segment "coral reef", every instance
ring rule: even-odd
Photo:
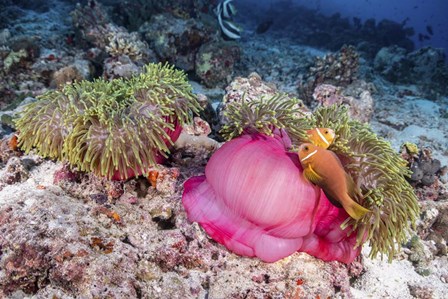
[[[376,55],[374,59],[374,69],[382,75],[383,77],[392,82],[396,82],[402,78],[409,76],[408,72],[407,65],[402,62],[406,55],[406,50],[397,46],[393,46],[389,47],[385,47],[380,49]]]
[[[105,48],[107,52],[110,56],[115,57],[125,55],[134,61],[141,60],[148,50],[146,44],[140,40],[137,33],[130,33],[117,31],[119,32],[115,32],[109,33],[109,39],[108,44]]]
[[[430,204],[424,206],[424,210],[428,211],[436,209],[438,211],[438,215],[432,220],[432,225],[428,227],[426,231],[428,233],[424,236],[424,240],[428,240],[430,243],[435,245],[435,250],[432,251],[434,255],[442,256],[446,256],[448,253],[448,205],[446,201],[441,201],[434,204],[436,206]]]
[[[77,81],[81,81],[84,79],[88,79],[82,76],[82,75],[76,67],[72,65],[66,67],[64,67],[56,71],[53,75],[53,80],[52,85],[56,86],[57,87],[61,87],[65,85],[66,84],[70,84]]]
[[[184,154],[195,157],[206,155],[215,150],[219,147],[219,143],[215,140],[208,137],[211,132],[210,125],[199,117],[194,117],[192,125],[184,125],[182,132],[179,137],[174,144],[174,146],[179,153],[181,148],[183,153]],[[177,159],[180,160],[184,160],[183,162],[188,159]],[[206,159],[208,157],[202,157],[202,159]]]
[[[316,87],[313,94],[313,98],[322,106],[330,106],[336,104],[345,104],[348,106],[349,116],[362,122],[369,122],[373,114],[373,106],[374,102],[367,83],[358,80],[343,89],[329,84],[321,84]],[[353,96],[349,95],[353,94]]]
[[[244,40],[238,40],[242,48],[241,55],[241,60],[235,71],[236,76],[242,77],[246,77],[250,74],[255,72],[262,75],[263,79],[270,84],[280,87],[281,91],[297,95],[297,75],[306,73],[315,60],[315,56],[324,56],[326,53],[321,51],[297,44],[291,45],[288,39],[277,39],[273,40],[269,35],[259,35],[257,34],[250,37],[250,42]]]
[[[195,69],[195,60],[196,54],[201,46],[211,40],[214,29],[194,19],[188,19],[176,18],[169,14],[160,14],[152,16],[150,20],[141,26],[139,30],[148,42],[151,47],[155,52],[160,61],[167,61],[186,71],[191,71]]]
[[[227,104],[234,102],[242,102],[243,96],[246,101],[250,101],[264,97],[268,98],[277,95],[278,91],[275,85],[264,82],[259,74],[253,72],[247,77],[236,77],[226,88],[226,93],[222,100],[224,106]]]
[[[89,5],[82,6],[79,3],[76,8],[71,14],[77,40],[82,44],[81,41],[85,41],[88,44],[85,46],[93,46],[105,52],[112,57],[116,57],[124,55],[128,56],[132,61],[139,61],[148,62],[148,57],[150,57],[150,51],[147,44],[141,40],[139,34],[135,32],[130,33],[123,27],[117,25],[111,21],[109,16],[103,6],[94,0],[92,0]]]
[[[448,179],[444,165],[448,165],[448,102],[446,61],[440,49],[420,47],[434,44],[442,32],[434,20],[427,19],[434,28],[434,35],[416,43],[419,49],[414,51],[410,22],[350,19],[338,14],[324,16],[319,6],[322,1],[310,1],[311,9],[295,5],[297,1],[283,0],[264,5],[259,0],[233,1],[238,10],[236,21],[244,30],[234,49],[240,60],[225,71],[219,68],[226,60],[218,46],[224,45],[213,10],[219,0],[97,0],[0,0],[0,139],[0,234],[0,298],[390,298],[446,298],[448,278],[447,246],[448,234]],[[234,135],[233,142],[262,131],[271,136],[254,141],[265,152],[264,141],[280,135],[279,142],[293,151],[306,135],[301,132],[319,125],[335,125],[330,122],[322,122],[295,98],[303,95],[297,87],[319,56],[322,62],[328,51],[338,51],[344,44],[354,46],[360,57],[356,80],[347,85],[329,79],[323,83],[330,90],[322,90],[320,84],[310,88],[306,100],[312,107],[320,101],[325,105],[334,100],[343,100],[350,117],[369,123],[376,134],[385,138],[413,169],[406,178],[415,191],[421,211],[416,220],[416,229],[408,230],[406,222],[397,217],[405,228],[406,238],[398,238],[393,262],[367,257],[375,240],[366,240],[361,253],[352,263],[326,262],[300,251],[275,263],[237,256],[209,237],[200,224],[189,222],[181,200],[184,182],[190,177],[204,175],[207,162],[223,147],[223,136]],[[207,110],[184,124],[177,140],[166,144],[170,152],[165,163],[147,167],[145,177],[116,181],[83,171],[69,163],[42,159],[34,148],[27,154],[17,148],[15,119],[23,113],[23,108],[50,89],[58,88],[61,97],[67,82],[104,79],[134,80],[143,70],[146,62],[170,61],[178,63],[177,67],[188,67],[188,77],[201,107]],[[366,162],[390,163],[387,155],[371,158],[376,152],[366,145],[352,156],[336,143],[346,140],[343,130],[336,129],[338,135],[332,148],[348,168],[359,158],[365,169],[374,168]],[[199,68],[210,61],[216,63],[208,88]],[[271,172],[257,168],[252,175],[263,175],[263,191],[277,183],[269,180]],[[222,84],[231,80],[219,112],[225,129],[222,136],[216,108],[225,93]],[[384,225],[400,230],[386,221],[392,214],[386,200],[381,209]],[[256,34],[255,28],[268,17],[272,24],[265,34]],[[202,59],[198,53],[217,54],[217,60]],[[225,116],[236,112],[248,117],[243,120]],[[294,110],[301,120],[284,118]],[[358,129],[350,129],[354,135],[372,135]],[[289,125],[299,129],[288,132],[293,141],[285,137]],[[265,118],[264,125],[255,126],[257,117]],[[350,236],[354,242],[362,224]],[[361,143],[350,139],[348,148]],[[401,184],[402,180],[393,174],[391,179]],[[358,157],[368,147],[370,155]],[[347,169],[355,178],[359,170]],[[258,165],[267,165],[264,155]],[[376,108],[372,115],[372,96]],[[335,92],[341,97],[326,97]],[[373,234],[384,235],[380,228]],[[396,203],[399,214],[403,205]]]
[[[210,15],[195,19],[191,18],[174,17],[170,14],[165,13],[161,14],[153,15],[150,20],[142,25],[138,31],[143,34],[160,61],[167,61],[186,71],[194,71],[198,78],[208,87],[213,87],[226,82],[233,73],[234,67],[236,63],[240,58],[240,49],[237,43],[231,42],[226,42],[217,36],[217,31],[216,24],[209,20]]]
[[[0,30],[0,46],[4,46],[8,44],[8,42],[11,37],[11,32],[7,28]]]
[[[185,78],[185,74],[167,65],[151,64],[146,66],[143,73],[130,79],[116,79],[111,81],[97,80],[93,82],[82,81],[66,86],[60,91],[51,91],[41,96],[38,101],[29,105],[16,123],[19,131],[19,147],[28,152],[34,147],[41,156],[69,161],[71,165],[76,166],[82,171],[87,171],[110,178],[124,179],[141,174],[147,174],[150,168],[163,159],[169,151],[168,146],[176,140],[181,130],[181,125],[192,119],[191,111],[198,112],[200,108]]]
[[[428,200],[435,200],[433,201],[443,200],[448,198],[448,189],[442,181],[443,175],[447,173],[448,169],[446,165],[442,167],[441,163],[438,159],[434,159],[431,154],[431,150],[427,148],[418,149],[420,148],[416,145],[408,142],[404,144],[401,149],[401,155],[407,162],[412,173],[409,179],[415,190],[418,197],[421,201]]]
[[[313,92],[317,86],[324,83],[334,85],[340,87],[344,87],[350,84],[356,79],[359,65],[359,55],[353,46],[344,46],[335,54],[328,54],[323,57],[316,57],[314,66],[310,67],[309,71],[299,83],[299,94],[305,101],[307,103],[311,102]]]
[[[407,53],[405,49],[399,48],[397,45],[392,47],[383,48],[378,52],[374,60],[374,69],[378,72],[385,78],[393,83],[410,84],[415,84],[419,86],[427,97],[435,99],[447,94],[448,92],[446,83],[448,79],[448,67],[446,67],[444,50],[439,48],[426,47],[410,53]]]
[[[223,83],[228,83],[228,82],[233,74],[233,70],[236,63],[240,58],[240,48],[235,42],[209,42],[209,43],[202,45],[196,55],[195,62],[195,72],[205,86],[209,87],[213,87]]]
[[[0,74],[0,95],[0,109],[12,110],[27,97],[33,97],[43,94],[49,87],[53,88],[68,81],[86,79],[91,79],[93,71],[90,63],[86,60],[82,59],[81,55],[66,54],[66,50],[61,50],[59,45],[56,49],[49,49],[44,47],[45,42],[35,36],[23,35],[13,35],[7,41],[7,45],[0,50]],[[4,65],[6,57],[14,56],[13,53],[22,53],[24,56],[18,60],[11,59],[12,64],[8,66],[8,59]],[[2,126],[14,127],[11,123],[6,121],[5,114],[2,117]]]
[[[138,29],[146,20],[147,22],[149,16],[163,13],[167,13],[177,17],[186,19],[196,17],[203,13],[211,12],[211,1],[207,0],[183,0],[174,2],[169,0],[137,0],[130,2],[125,2],[117,1],[114,3],[113,14],[113,20],[132,31]]]
[[[134,63],[128,56],[124,55],[123,56],[113,57],[107,58],[104,62],[104,66],[103,77],[108,79],[123,78],[130,78],[141,72],[141,68]]]
[[[422,155],[420,159],[417,159],[412,162],[410,167],[412,171],[411,181],[418,183],[420,183],[424,186],[429,186],[435,183],[436,179],[436,175],[441,171],[441,165],[440,161],[436,159],[432,159],[426,155]]]
[[[29,169],[31,165],[25,165],[24,161],[21,160],[17,157],[11,157],[6,165],[4,174],[0,178],[0,192],[3,187],[2,185],[10,185],[27,180],[29,176]]]
[[[256,22],[264,18],[269,15],[274,23],[269,30],[277,37],[276,41],[282,38],[287,38],[293,40],[295,44],[299,44],[312,46],[316,48],[323,48],[336,51],[346,44],[357,45],[358,49],[363,52],[365,56],[370,58],[375,56],[379,49],[396,44],[408,51],[413,51],[415,46],[411,38],[415,33],[413,28],[408,26],[406,20],[401,22],[385,19],[378,21],[372,18],[367,19],[363,22],[361,19],[354,17],[352,20],[337,13],[330,15],[323,14],[319,8],[311,10],[310,6],[298,5],[291,1],[283,1],[274,7],[258,5],[257,1],[245,1],[242,3],[238,3],[239,13],[241,17],[247,19],[246,26],[250,27],[254,31],[259,23],[251,24],[251,22]]]
[[[3,61],[3,68],[6,73],[9,73],[10,70],[13,66],[23,64],[26,59],[28,55],[25,49],[22,49],[17,52],[11,51],[6,57]]]
[[[32,64],[40,54],[40,46],[38,43],[37,38],[26,36],[15,36],[5,40],[4,46],[0,47],[0,73],[2,74],[1,81],[3,84],[0,85],[3,89],[8,86],[11,81],[14,81],[15,77],[19,77],[19,74],[25,70],[30,69]]]

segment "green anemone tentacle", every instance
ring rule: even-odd
[[[167,144],[173,143],[166,131],[175,129],[174,121],[181,125],[192,122],[193,113],[198,113],[201,109],[184,73],[167,64],[148,64],[141,73],[129,79],[116,79],[109,81],[101,79],[77,82],[64,86],[62,90],[53,90],[39,96],[37,101],[28,105],[16,123],[19,134],[19,147],[28,153],[34,147],[39,155],[68,162],[82,170],[110,178],[117,172],[123,178],[127,178],[129,169],[140,170],[144,173],[156,164],[156,152],[166,156],[169,151]]]

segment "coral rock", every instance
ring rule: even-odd
[[[313,92],[316,87],[321,84],[331,84],[340,87],[345,87],[354,81],[357,77],[359,65],[359,55],[353,46],[344,46],[335,54],[329,54],[323,57],[317,57],[313,66],[310,68],[303,81],[299,83],[299,94],[304,100],[307,103],[311,101]]]
[[[334,104],[346,104],[349,108],[349,115],[353,118],[358,120],[361,122],[369,122],[372,117],[374,102],[367,84],[361,81],[356,81],[345,88],[338,87],[328,84],[322,84],[317,86],[313,93],[313,97],[321,106],[330,106]]]
[[[53,74],[53,81],[52,85],[57,86],[55,87],[60,87],[66,84],[68,84],[85,79],[75,66],[71,65],[71,66],[64,67],[60,69]]]
[[[141,26],[139,30],[145,37],[152,49],[154,49],[157,56],[161,61],[167,61],[186,71],[192,71],[195,67],[195,56],[200,47],[211,39],[211,34],[212,30],[203,24],[195,19],[187,19],[177,18],[167,14],[160,14],[152,16],[151,20]]]
[[[75,10],[71,13],[73,24],[76,30],[77,40],[87,42],[88,44],[100,49],[113,57],[124,55],[128,56],[131,60],[148,62],[148,57],[149,49],[147,43],[142,41],[136,32],[130,33],[123,27],[118,26],[111,21],[106,11],[102,5],[96,1],[92,0],[93,5],[89,5],[83,6],[78,4]]]
[[[140,73],[142,69],[134,63],[129,57],[124,55],[124,56],[113,57],[107,58],[104,62],[104,66],[103,77],[108,79],[123,78],[130,78]]]
[[[195,63],[195,70],[196,74],[207,87],[214,87],[220,84],[227,83],[226,81],[230,79],[233,74],[233,70],[236,63],[240,58],[240,49],[238,44],[230,42],[219,42],[221,43],[211,42],[201,46],[196,56]]]
[[[16,157],[11,157],[6,165],[5,170],[3,174],[0,178],[0,182],[2,182],[9,185],[24,181],[29,178],[29,170],[26,165],[20,158]]]

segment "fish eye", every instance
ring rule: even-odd
[[[309,149],[308,145],[307,147],[306,145],[304,148],[305,151],[308,151]]]
[[[329,131],[327,130],[324,131],[325,134],[329,134]]]

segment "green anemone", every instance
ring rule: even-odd
[[[236,101],[229,103],[225,106],[224,115],[228,121],[223,127],[220,133],[228,140],[241,135],[245,129],[253,129],[266,135],[273,135],[272,128],[287,129],[289,136],[299,139],[306,139],[306,129],[310,129],[310,122],[304,117],[305,115],[302,110],[303,104],[301,100],[289,97],[285,94],[278,94],[269,98],[262,97],[258,100],[246,101],[244,97],[240,103]]]
[[[255,130],[261,133],[272,135],[272,128],[276,127],[285,129],[291,137],[294,151],[302,142],[307,142],[306,130],[317,127],[325,127],[332,128],[336,134],[336,139],[329,149],[338,155],[342,162],[346,171],[351,175],[358,187],[356,201],[372,211],[357,221],[349,217],[343,224],[343,228],[349,227],[351,232],[357,232],[357,246],[361,246],[364,242],[368,242],[371,248],[370,257],[387,255],[390,261],[405,240],[410,229],[409,222],[413,227],[419,214],[417,199],[412,188],[406,179],[411,173],[405,160],[391,148],[389,143],[375,134],[368,125],[350,119],[345,106],[320,107],[313,114],[304,115],[297,106],[298,100],[279,95],[268,99],[260,99],[250,102],[235,102],[226,108],[225,114],[228,122],[221,133],[228,139],[241,135],[245,129]]]
[[[166,155],[169,151],[168,146],[172,141],[169,135],[180,125],[191,122],[192,112],[197,113],[201,109],[183,72],[175,69],[167,64],[148,64],[142,73],[129,79],[116,79],[109,81],[98,79],[92,82],[83,81],[64,86],[62,90],[50,91],[39,97],[37,101],[26,106],[24,112],[16,122],[19,133],[19,147],[27,152],[34,148],[42,156],[68,162],[83,171],[87,171],[110,178],[118,172],[122,178],[128,178],[128,170],[145,174],[156,162],[156,154]]]

